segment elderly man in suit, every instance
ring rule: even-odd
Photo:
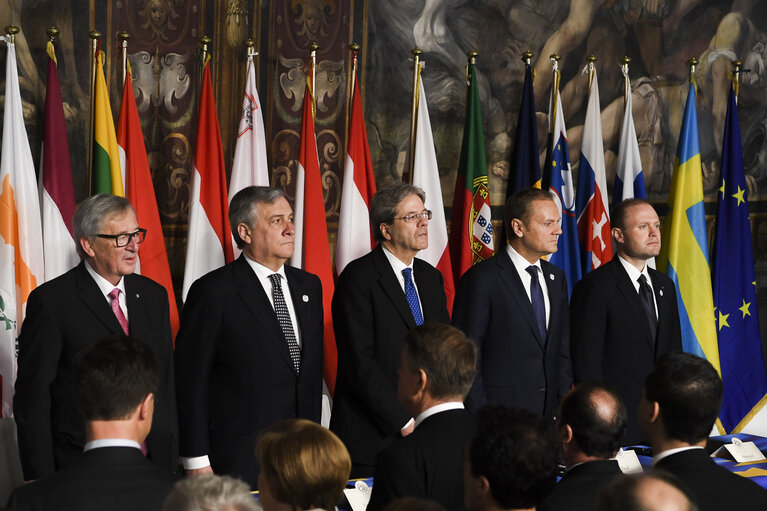
[[[286,265],[294,250],[293,211],[281,189],[251,186],[240,191],[232,199],[229,210],[229,220],[235,240],[243,253],[238,259],[198,279],[191,287],[183,312],[176,344],[176,378],[180,433],[180,452],[185,470],[192,474],[213,472],[236,476],[256,488],[259,470],[254,451],[259,431],[285,418],[299,417],[319,422],[321,413],[323,349],[323,316],[320,281],[317,276]]]
[[[154,395],[155,410],[152,430],[145,440],[148,457],[169,472],[175,471],[177,464],[177,426],[173,372],[172,339],[167,292],[162,286],[145,277],[133,273],[138,259],[139,246],[147,232],[139,226],[134,209],[125,198],[100,194],[83,201],[78,207],[73,218],[73,230],[81,263],[61,276],[39,286],[30,295],[19,341],[18,372],[14,400],[14,413],[18,429],[20,455],[26,479],[36,479],[69,465],[81,456],[85,440],[84,420],[75,405],[72,389],[73,368],[72,362],[77,354],[108,335],[119,333],[128,334],[150,346],[160,367],[160,383]]]
[[[370,207],[371,224],[378,246],[369,253],[349,263],[339,277],[332,302],[333,321],[339,357],[338,376],[330,427],[346,445],[352,458],[352,477],[372,476],[375,457],[386,437],[411,433],[414,418],[397,400],[397,371],[406,333],[424,322],[450,323],[442,274],[429,264],[415,257],[418,252],[428,247],[428,223],[432,213],[424,208],[425,194],[421,189],[401,182],[395,182],[380,189],[373,198]]]
[[[630,413],[626,438],[627,443],[638,443],[641,439],[634,414],[640,400],[642,383],[660,357],[667,353],[681,351],[681,333],[675,286],[668,277],[648,266],[647,261],[658,255],[661,247],[660,221],[653,207],[643,199],[628,199],[615,206],[612,215],[612,235],[616,243],[617,255],[608,263],[588,274],[575,285],[571,301],[571,341],[573,368],[575,381],[599,381],[614,387]]]
[[[637,414],[640,428],[645,438],[649,440],[653,450],[653,468],[670,473],[678,478],[689,489],[701,511],[710,511],[736,508],[743,511],[767,510],[767,492],[757,484],[718,465],[705,451],[706,441],[718,416],[723,396],[723,385],[717,372],[707,360],[688,353],[671,353],[660,359],[645,381],[642,397]]]
[[[416,420],[413,434],[396,440],[377,455],[374,476],[375,485],[368,509],[372,511],[382,510],[392,501],[401,497],[416,497],[437,501],[448,510],[463,511],[463,460],[465,447],[472,431],[472,417],[464,408],[463,401],[473,381],[476,361],[475,346],[461,331],[448,325],[428,324],[408,332],[399,370],[398,391],[399,400]]]
[[[475,410],[487,402],[499,402],[510,406],[521,407],[548,418],[552,418],[560,400],[573,384],[570,357],[567,279],[562,271],[542,258],[556,251],[561,230],[559,209],[548,192],[532,188],[518,191],[509,197],[505,206],[505,221],[509,240],[506,248],[493,257],[470,268],[459,281],[454,306],[453,323],[479,346],[477,374],[467,400],[468,409]]]
[[[77,404],[85,420],[87,440],[82,457],[74,463],[53,474],[18,488],[9,501],[10,508],[22,511],[70,510],[85,511],[99,511],[107,509],[114,511],[160,511],[166,495],[170,492],[178,476],[151,463],[141,452],[141,446],[151,429],[156,393],[160,383],[160,371],[151,348],[142,342],[123,335],[116,335],[105,339],[79,354],[73,365],[73,389]]]

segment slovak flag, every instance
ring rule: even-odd
[[[631,87],[627,72],[624,71],[626,94],[626,102],[621,130],[613,199],[613,205],[630,198],[639,198],[646,199],[646,191],[639,148],[632,113],[632,94]]]
[[[606,187],[606,178],[597,75],[594,71],[589,97],[584,126],[583,139],[579,167],[578,185],[576,197],[577,225],[583,275],[612,259],[613,253]]]

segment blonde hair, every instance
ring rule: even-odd
[[[261,473],[266,479],[272,494],[279,501],[292,506],[293,510],[318,508],[333,509],[340,501],[351,470],[351,460],[347,449],[338,437],[327,429],[313,422],[303,419],[287,419],[263,431],[256,446],[256,456],[261,466]]]

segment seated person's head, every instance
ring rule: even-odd
[[[139,420],[142,433],[145,438],[151,428],[152,416],[154,408],[154,396],[159,384],[159,369],[151,348],[142,342],[124,335],[116,335],[104,339],[80,353],[75,359],[72,373],[73,391],[78,406],[86,422],[103,421],[127,421],[134,418]]]
[[[620,475],[604,486],[598,494],[594,509],[598,511],[698,511],[689,493],[678,479],[671,475],[662,471],[655,471],[650,473]]]
[[[210,474],[185,478],[176,483],[164,502],[163,511],[261,511],[247,484],[237,479],[227,476],[221,476]]]
[[[344,445],[336,435],[316,423],[302,419],[291,419],[283,421],[263,431],[256,446],[256,456],[261,467],[258,483],[261,503],[265,511],[323,509],[333,509],[340,501],[349,476],[351,465],[350,456]]]
[[[717,372],[707,360],[688,353],[671,353],[662,357],[656,364],[654,369],[645,380],[643,397],[639,407],[639,424],[645,437],[651,440],[661,435],[665,438],[693,444],[703,441],[708,437],[718,416],[723,396],[723,384]]]
[[[507,509],[524,509],[537,506],[551,491],[556,481],[557,455],[554,436],[542,418],[528,411],[499,405],[485,405],[478,413],[475,433],[467,446],[464,475],[465,507],[471,511],[479,511],[493,507]]]

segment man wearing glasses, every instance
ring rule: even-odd
[[[74,402],[72,383],[73,360],[78,352],[113,334],[128,334],[146,344],[152,349],[160,368],[160,385],[156,392],[152,430],[142,447],[143,454],[169,472],[175,471],[177,460],[177,429],[171,333],[167,292],[162,286],[145,277],[133,273],[138,259],[139,244],[145,239],[146,230],[139,227],[135,211],[127,199],[102,193],[83,201],[76,210],[73,221],[74,236],[81,263],[58,278],[40,285],[30,294],[19,340],[18,370],[14,400],[14,413],[18,429],[19,449],[25,480],[37,479],[70,464],[81,456],[85,442],[84,422]]]
[[[418,252],[428,247],[428,223],[432,213],[424,208],[425,195],[422,189],[400,182],[395,182],[379,190],[370,203],[370,215],[373,233],[378,245],[369,253],[349,263],[339,277],[332,302],[333,321],[339,357],[338,375],[330,427],[344,442],[352,458],[352,477],[372,476],[376,454],[384,444],[384,438],[398,434],[406,435],[413,431],[414,419],[397,400],[397,373],[406,333],[425,322],[450,323],[441,272],[426,262],[415,258]]]

